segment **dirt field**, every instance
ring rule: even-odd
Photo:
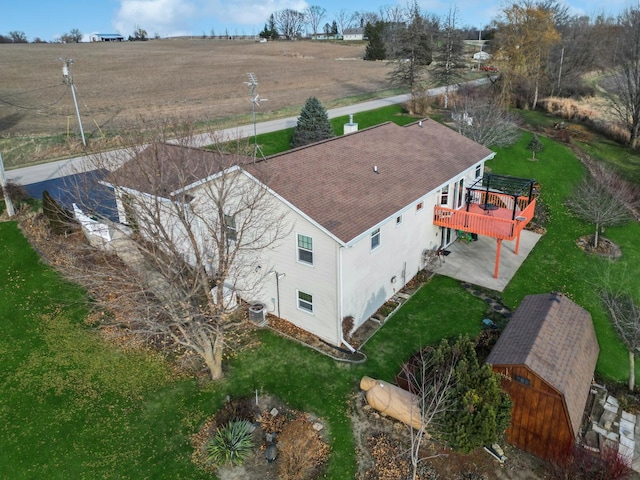
[[[65,134],[68,121],[72,129],[78,129],[71,93],[62,82],[62,58],[73,58],[71,72],[76,85],[85,132],[96,134],[98,125],[105,131],[138,121],[142,117],[216,119],[251,113],[250,89],[246,84],[248,72],[255,73],[259,83],[258,94],[268,100],[259,107],[259,116],[292,107],[298,110],[309,96],[316,96],[326,105],[333,100],[388,89],[388,64],[379,62],[366,62],[361,59],[365,45],[333,44],[309,41],[260,43],[251,41],[226,41],[203,39],[175,39],[144,42],[66,44],[0,44],[0,59],[3,69],[0,87],[0,137],[41,134]]]

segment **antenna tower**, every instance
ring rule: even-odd
[[[254,131],[254,162],[257,157],[257,152],[259,151],[263,159],[264,158],[264,154],[261,149],[257,142],[256,110],[256,107],[259,106],[261,101],[266,101],[269,99],[261,99],[256,92],[258,84],[256,77],[254,73],[246,73],[250,81],[243,82],[250,87],[250,93],[252,105],[252,115]]]
[[[63,62],[62,73],[63,79],[63,83],[70,86],[73,98],[80,129],[83,144],[85,147],[87,146],[85,138],[84,132],[77,101],[76,95],[76,91],[72,76],[70,72],[70,65],[74,64],[73,59],[61,58],[59,59]]]

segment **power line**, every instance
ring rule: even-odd
[[[67,87],[60,97],[53,101],[52,103],[38,106],[31,106],[21,105],[2,98],[0,98],[0,103],[4,103],[4,104],[12,106],[16,108],[27,110],[36,110],[50,107],[55,105],[62,100],[69,90],[71,86],[67,85]],[[31,91],[36,91],[35,89]],[[51,87],[46,87],[49,88]]]

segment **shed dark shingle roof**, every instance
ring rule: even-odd
[[[487,363],[497,366],[510,365],[524,365],[534,372],[565,397],[568,412],[574,433],[578,432],[597,360],[599,349],[591,317],[588,312],[562,294],[540,294],[525,297],[487,358]]]

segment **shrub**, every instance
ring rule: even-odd
[[[611,449],[606,449],[601,456],[591,453],[584,449],[576,446],[574,449],[560,456],[547,464],[547,474],[551,480],[562,480],[566,479],[583,480],[623,480],[631,477],[632,472],[624,458],[620,457],[616,451]]]
[[[252,434],[255,428],[252,423],[246,420],[235,420],[222,427],[217,429],[215,436],[211,440],[207,448],[208,452],[208,461],[217,465],[227,464],[236,465],[240,465],[250,454],[253,451],[254,445]]]
[[[60,206],[52,196],[45,190],[43,193],[43,212],[48,219],[51,228],[53,232],[59,235],[65,235],[73,231],[75,221],[72,213],[68,210]]]
[[[232,421],[245,420],[252,423],[256,421],[255,407],[255,403],[253,399],[249,398],[243,398],[241,399],[233,399],[225,403],[221,409],[216,413],[215,417],[216,425],[220,426],[225,425]]]
[[[321,439],[318,434],[304,418],[297,418],[284,426],[278,438],[279,459],[278,472],[281,480],[307,480],[313,478],[317,468],[325,461],[328,454],[328,447]]]

